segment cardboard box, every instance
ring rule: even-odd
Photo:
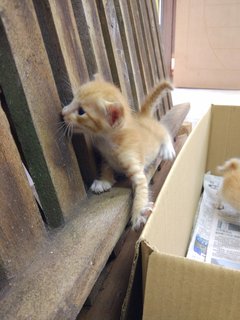
[[[141,275],[143,295],[143,320],[195,320],[199,319],[210,320],[240,320],[240,271],[228,269],[187,259],[185,255],[188,247],[192,227],[202,188],[203,174],[210,169],[214,173],[217,165],[232,157],[240,157],[240,107],[222,106],[212,106],[193,130],[177,158],[157,199],[155,208],[147,223],[137,244],[132,276],[130,280],[128,295],[123,311],[123,318],[134,319],[141,318],[141,306],[136,306],[140,314],[133,313],[130,317],[126,305],[132,307],[133,301],[137,294],[133,289],[139,285],[139,279],[137,279],[137,270],[141,270]],[[133,292],[132,297],[129,292]]]

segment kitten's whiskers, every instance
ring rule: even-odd
[[[57,123],[56,136],[57,139],[61,141],[62,140],[63,140],[65,136],[68,140],[71,140],[73,133],[73,128],[72,124],[67,124],[63,121],[59,121],[61,122]]]

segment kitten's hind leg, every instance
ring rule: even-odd
[[[101,175],[100,179],[98,179],[94,180],[94,181],[90,188],[92,192],[100,194],[99,193],[105,192],[110,190],[112,186],[115,182],[113,171],[111,167],[105,162],[102,163],[101,171]]]

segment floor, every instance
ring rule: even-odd
[[[197,122],[208,109],[211,104],[224,105],[240,105],[240,90],[219,90],[199,89],[195,89],[175,88],[172,93],[172,97],[174,105],[186,102],[190,103],[191,107],[190,111],[186,119],[192,122],[194,127]]]

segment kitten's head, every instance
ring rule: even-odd
[[[62,113],[65,122],[73,127],[74,131],[94,134],[99,134],[108,132],[123,125],[124,121],[129,113],[127,104],[119,89],[112,84],[103,80],[96,76],[95,81],[91,81],[83,85],[77,90],[71,103],[63,108]]]

